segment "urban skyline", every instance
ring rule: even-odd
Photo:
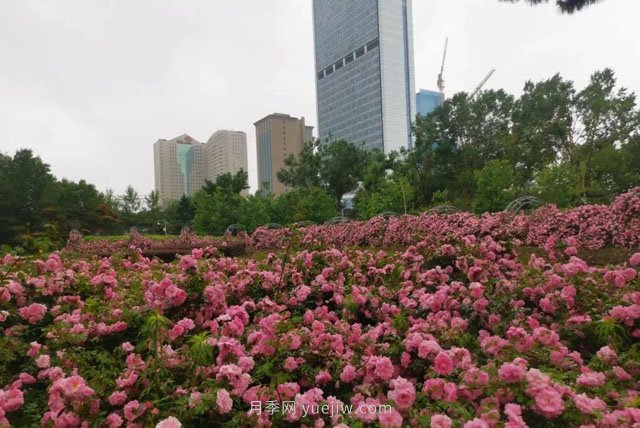
[[[110,188],[120,195],[129,184],[145,195],[153,188],[153,165],[148,146],[160,136],[175,136],[187,132],[199,141],[206,141],[214,124],[245,131],[250,142],[256,141],[251,122],[270,111],[281,111],[306,118],[310,125],[316,125],[312,13],[311,4],[285,0],[257,2],[249,10],[239,3],[194,2],[191,8],[168,4],[160,6],[145,1],[96,3],[70,0],[52,7],[43,2],[6,2],[0,5],[0,40],[10,40],[0,61],[4,70],[0,85],[3,103],[0,109],[0,125],[6,133],[2,151],[9,154],[22,147],[30,148],[50,164],[54,175],[73,180],[87,179],[103,191]],[[546,79],[558,72],[582,88],[593,71],[613,67],[622,85],[640,94],[640,61],[628,55],[630,41],[640,38],[640,30],[633,19],[640,6],[635,0],[617,0],[595,5],[574,16],[561,15],[553,5],[533,7],[490,0],[434,0],[413,3],[416,88],[435,89],[444,40],[448,35],[450,46],[445,72],[447,95],[472,90],[491,68],[498,69],[484,89],[501,88],[512,94],[520,94],[525,81]],[[261,35],[261,43],[237,32],[239,27]],[[249,171],[252,192],[257,189],[257,172],[254,166]],[[179,34],[158,33],[157,27],[181,27]],[[249,144],[249,165],[256,165],[254,144]],[[82,21],[69,21],[69,14],[82,14]],[[228,43],[228,34],[235,34],[233,43]],[[598,38],[592,37],[594,27],[598,27]],[[154,20],[145,19],[152,9]],[[99,168],[92,160],[101,159]]]

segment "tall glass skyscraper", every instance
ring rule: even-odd
[[[417,114],[422,116],[426,116],[432,112],[444,102],[444,94],[440,92],[429,90],[421,89],[416,95],[416,104]]]
[[[387,152],[412,147],[411,125],[416,113],[414,75],[411,0],[313,0],[316,78],[318,117],[318,134],[321,142],[343,139],[353,143],[363,143],[369,149],[378,148]]]

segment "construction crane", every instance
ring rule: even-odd
[[[443,74],[448,44],[448,38],[446,38],[444,50],[441,67],[440,72],[438,76],[437,82],[437,86],[438,88],[440,93],[444,94],[444,81]]]
[[[479,92],[496,70],[492,69],[485,77],[475,89],[468,97],[468,99],[472,99]]]

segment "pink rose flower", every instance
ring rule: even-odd
[[[127,398],[127,394],[125,392],[121,391],[115,391],[109,396],[108,401],[109,403],[114,406],[119,406],[123,404],[125,402]]]
[[[434,369],[437,374],[446,376],[452,373],[454,365],[452,360],[446,352],[440,352],[434,360]]]
[[[577,379],[576,383],[581,386],[588,387],[602,386],[605,382],[606,378],[604,374],[599,372],[590,372],[586,373],[582,373]]]
[[[34,303],[28,306],[19,308],[18,311],[21,317],[26,320],[30,324],[35,324],[43,318],[47,311],[47,308],[44,304]]]
[[[216,402],[217,408],[219,413],[224,414],[230,412],[233,406],[233,402],[230,396],[229,392],[224,389],[217,390],[217,397]]]
[[[348,383],[352,382],[356,377],[357,373],[356,374],[356,370],[351,364],[347,364],[343,369],[340,374],[340,378],[343,382]]]
[[[70,377],[58,380],[57,382],[60,386],[64,394],[68,397],[75,398],[79,398],[86,397],[94,395],[94,391],[86,385],[85,380],[81,376],[77,375],[72,375]]]
[[[409,408],[414,404],[416,394],[414,384],[401,377],[399,377],[391,381],[392,390],[387,393],[389,399],[396,403],[398,409],[404,410]]]
[[[561,394],[552,387],[546,387],[537,392],[534,398],[536,409],[544,416],[548,418],[552,418],[561,414],[564,410],[564,405]]]
[[[524,380],[525,376],[525,367],[511,363],[504,363],[498,371],[498,374],[501,379],[507,383],[515,383]]]
[[[140,404],[137,400],[133,400],[128,402],[124,407],[124,415],[126,420],[130,422],[134,421],[136,419],[142,415],[146,411],[146,406]]]
[[[45,369],[49,368],[50,366],[50,356],[46,354],[43,354],[36,358],[35,362],[38,368]]]
[[[464,424],[463,428],[488,428],[490,427],[488,423],[483,420],[478,418],[474,418],[473,420],[469,421]]]
[[[172,416],[169,417],[159,422],[156,426],[156,428],[181,428],[182,426],[181,422],[176,418]]]
[[[387,357],[379,357],[375,363],[375,368],[374,372],[376,376],[384,380],[390,379],[393,375],[394,371],[394,367],[392,361]]]
[[[399,412],[393,408],[387,411],[383,411],[379,414],[378,419],[382,428],[402,428],[403,419]]]
[[[430,428],[451,428],[452,426],[452,421],[448,416],[440,414],[436,414],[431,417]]]

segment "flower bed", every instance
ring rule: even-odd
[[[179,236],[168,237],[163,239],[143,236],[136,229],[131,230],[129,237],[117,239],[102,239],[94,238],[90,240],[83,239],[80,233],[75,231],[71,232],[65,248],[66,252],[86,255],[109,256],[116,254],[130,253],[139,249],[143,255],[150,257],[159,257],[168,260],[173,260],[177,254],[189,254],[193,249],[211,247],[216,248],[226,255],[236,255],[244,253],[246,245],[245,237],[238,239],[232,237],[218,238],[198,236],[184,229]]]
[[[551,240],[564,240],[570,237],[576,237],[585,248],[596,249],[611,245],[637,249],[640,245],[640,187],[620,196],[610,205],[586,205],[563,211],[552,205],[545,206],[528,215],[523,214],[513,215],[502,212],[477,216],[470,213],[440,214],[427,212],[417,216],[408,215],[388,218],[376,217],[364,222],[352,222],[333,225],[320,225],[300,228],[299,232],[303,237],[301,245],[332,246],[343,248],[353,246],[364,246],[385,248],[390,246],[405,247],[423,240],[439,243],[458,241],[466,235],[489,236],[497,240],[519,240],[527,245],[543,247]],[[252,235],[249,244],[255,248],[269,249],[285,246],[291,233],[290,229],[271,229],[259,228]]]
[[[414,427],[634,426],[640,422],[640,252],[623,265],[596,269],[572,255],[578,242],[571,237],[563,246],[549,246],[554,265],[534,255],[526,265],[519,264],[511,243],[472,236],[457,236],[454,245],[423,241],[400,252],[331,249],[294,252],[286,263],[274,253],[256,261],[222,257],[216,249],[196,250],[171,264],[143,257],[140,249],[134,259],[83,257],[54,253],[44,260],[2,259],[0,294],[0,425],[75,427],[83,426],[134,427],[219,426]]]

